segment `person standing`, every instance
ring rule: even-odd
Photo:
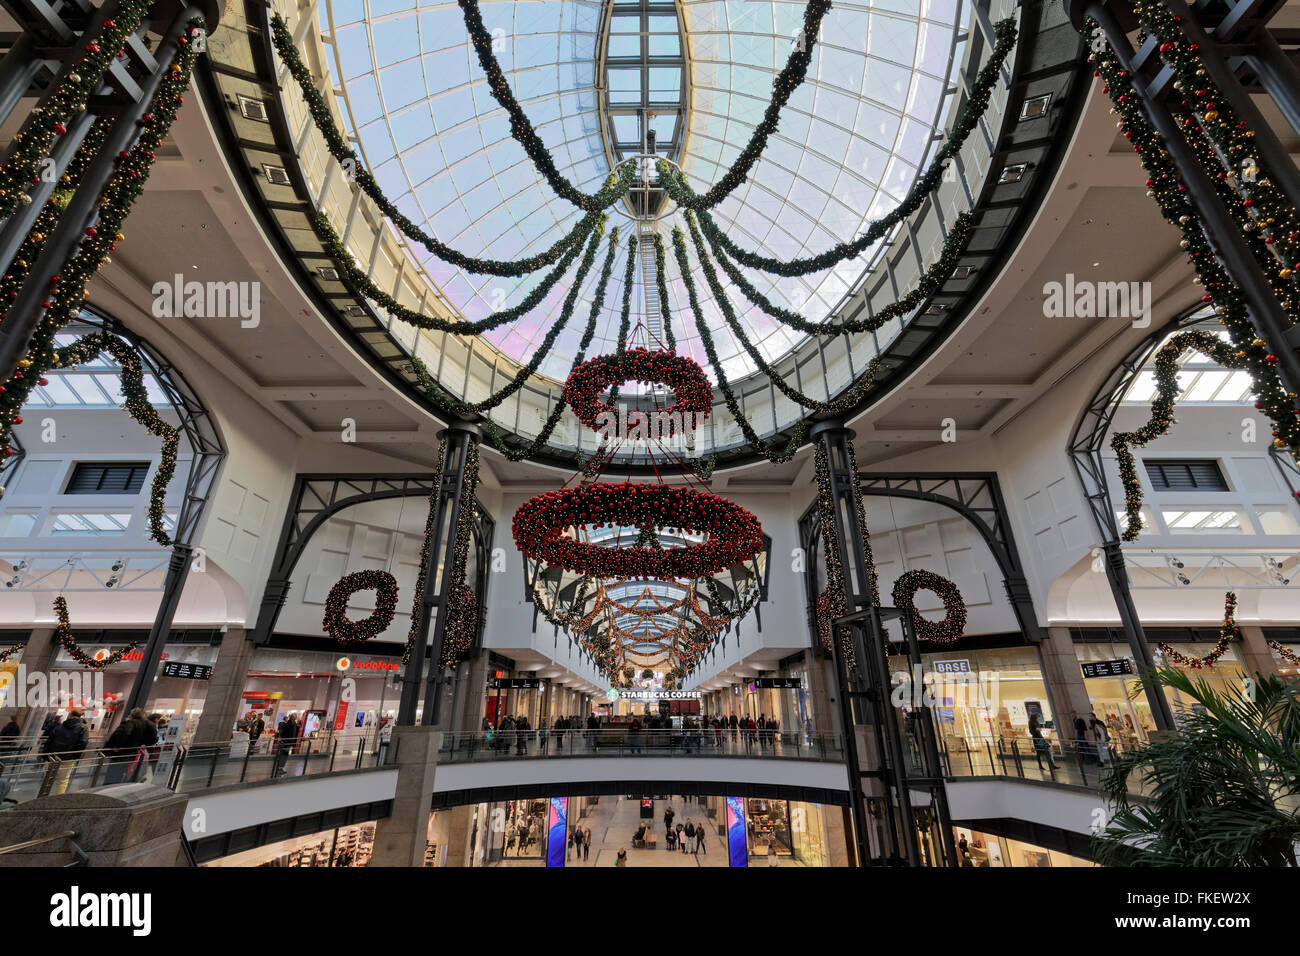
[[[670,804],[666,809],[663,818],[663,820],[666,830],[673,831],[673,822],[675,815],[675,813]]]
[[[1109,738],[1109,732],[1105,723],[1096,716],[1095,712],[1089,712],[1089,723],[1094,740],[1094,745],[1099,763],[1103,767],[1108,765],[1110,761]]]
[[[19,748],[18,739],[21,733],[21,729],[18,724],[15,717],[11,717],[0,732],[0,756],[17,752]]]
[[[617,854],[615,866],[620,867],[626,867],[627,863],[627,852],[625,848],[620,848]]]
[[[628,727],[627,737],[631,752],[638,755],[641,751],[641,723],[638,718],[634,716]]]
[[[1088,731],[1087,722],[1075,712],[1071,711],[1071,717],[1073,726],[1079,755],[1081,759],[1087,759],[1090,754],[1090,750],[1088,742]]]
[[[739,722],[737,717],[733,711],[729,718],[730,737],[734,745],[737,739],[737,731]]]
[[[695,844],[694,853],[697,857],[702,848],[707,856],[707,849],[705,845],[705,825],[702,823],[695,828]]]
[[[680,848],[683,854],[687,853],[686,840],[684,830],[684,824],[678,823],[675,830],[676,836],[676,843]]]
[[[276,751],[272,769],[272,777],[279,777],[284,771],[288,757],[293,751],[297,743],[299,732],[299,724],[296,712],[292,712],[277,726]]]
[[[380,765],[384,764],[391,740],[393,730],[394,720],[391,718],[384,717],[377,733],[378,745],[378,751],[377,764]]]
[[[583,850],[583,862],[588,861],[592,840],[592,834],[589,826],[584,829]]]

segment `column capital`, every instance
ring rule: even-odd
[[[815,423],[809,430],[808,435],[809,439],[816,440],[827,434],[846,433],[849,441],[855,439],[855,432],[838,419],[832,419]]]

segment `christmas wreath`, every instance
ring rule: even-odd
[[[398,595],[398,582],[388,571],[364,570],[345,575],[333,586],[326,600],[322,626],[326,633],[342,644],[360,643],[377,636],[387,629],[393,621]],[[347,618],[346,613],[349,598],[357,591],[376,590],[376,609],[362,621],[353,622]]]
[[[743,562],[765,547],[759,519],[738,504],[716,495],[682,486],[625,482],[588,484],[544,493],[527,500],[513,516],[513,537],[522,554],[549,565],[595,578],[695,578],[713,575]],[[661,549],[603,546],[579,541],[565,534],[567,529],[584,525],[662,528],[670,532],[691,530],[710,534],[707,541],[685,546]]]
[[[1221,655],[1225,652],[1230,643],[1240,632],[1235,622],[1236,594],[1228,591],[1225,595],[1225,611],[1219,637],[1213,649],[1204,657],[1189,656],[1182,654],[1166,643],[1159,643],[1158,648],[1173,662],[1196,669],[1213,666]]]
[[[636,348],[623,352],[598,356],[581,363],[573,369],[564,387],[564,397],[580,423],[596,431],[603,431],[601,420],[606,415],[617,416],[616,410],[598,397],[603,390],[630,381],[667,385],[675,391],[676,403],[660,413],[660,436],[672,435],[677,427],[688,430],[685,423],[692,412],[698,419],[707,417],[712,409],[712,390],[700,366],[689,358],[668,352]]]
[[[138,646],[138,642],[131,642],[126,646],[110,653],[99,659],[91,657],[84,652],[72,633],[67,602],[63,596],[59,595],[54,600],[53,605],[57,616],[56,639],[73,660],[82,665],[95,670],[101,670],[121,660]]]
[[[936,644],[950,644],[956,641],[963,635],[967,617],[967,609],[956,585],[947,579],[931,572],[923,570],[907,571],[896,580],[892,592],[892,597],[895,607],[911,615],[918,639]],[[945,606],[946,616],[942,622],[932,622],[920,616],[913,603],[914,594],[921,589],[930,590],[939,596]]]

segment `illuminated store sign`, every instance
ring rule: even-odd
[[[354,670],[379,670],[396,672],[399,668],[398,662],[373,660],[355,661],[345,656],[338,659],[335,666],[339,671]]]
[[[631,701],[649,701],[701,699],[701,691],[672,691],[647,689],[622,689],[610,688],[606,695],[608,699],[615,700],[620,698]]]

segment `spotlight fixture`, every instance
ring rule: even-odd
[[[1052,98],[1051,92],[1042,95],[1027,99],[1023,102],[1019,119],[1025,121],[1037,119],[1046,115]]]
[[[1005,166],[999,175],[998,184],[1011,184],[1020,182],[1023,178],[1028,166],[1027,162]]]
[[[320,277],[329,281],[337,281],[339,278],[339,274],[336,268],[331,266],[320,266],[317,271]]]
[[[238,107],[242,116],[246,119],[262,122],[270,122],[264,101],[241,94],[237,94]]]

